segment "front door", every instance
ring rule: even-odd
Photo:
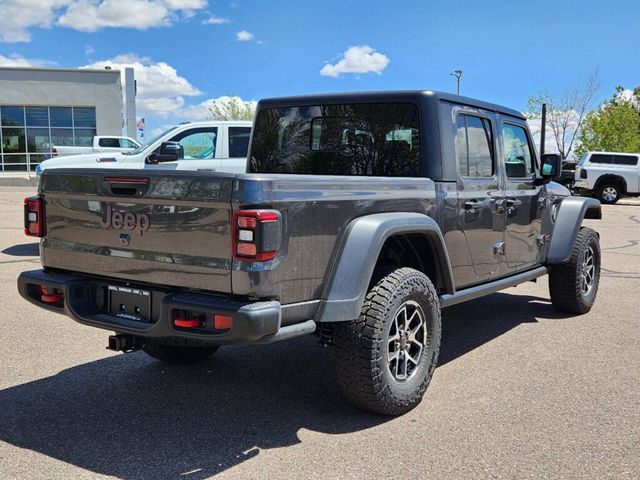
[[[146,164],[145,169],[158,169],[162,170],[166,169],[179,170],[202,170],[215,171],[220,169],[220,159],[215,156],[218,149],[218,131],[217,127],[195,127],[182,131],[170,138],[170,141],[179,143],[183,146],[184,157],[180,160],[169,162],[164,162],[157,164]]]
[[[526,126],[519,121],[506,120],[501,118],[501,148],[506,176],[506,183],[504,203],[504,209],[506,216],[506,224],[504,252],[507,268],[510,272],[526,269],[539,262],[541,225],[541,204],[539,203],[542,187],[535,185],[537,168],[534,149]]]
[[[485,281],[494,278],[500,274],[501,250],[503,246],[504,225],[504,212],[501,207],[503,196],[499,183],[496,167],[491,116],[479,111],[463,109],[456,114],[456,152],[458,168],[458,219],[460,229],[464,234],[469,254],[468,258],[458,266],[457,286]]]

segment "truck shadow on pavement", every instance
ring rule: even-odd
[[[222,348],[212,360],[192,366],[167,366],[150,359],[142,352],[114,356],[66,369],[55,375],[0,391],[0,440],[19,447],[29,449],[93,472],[123,478],[176,478],[201,479],[210,477],[260,454],[260,450],[286,447],[300,443],[298,432],[301,428],[329,434],[343,434],[371,428],[393,420],[357,410],[342,399],[333,379],[330,350],[318,348],[316,337],[307,337],[279,344],[260,346],[238,346]],[[449,362],[524,323],[537,322],[536,317],[557,318],[546,300],[527,296],[496,294],[463,306],[446,309],[443,313],[444,332],[440,364]]]
[[[39,243],[28,243],[22,244],[14,245],[3,250],[0,253],[12,256],[24,256],[39,257]]]

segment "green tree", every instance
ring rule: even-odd
[[[606,103],[599,109],[589,113],[586,117],[579,135],[580,144],[576,149],[576,154],[580,155],[588,151],[605,151],[635,153],[640,151],[640,114],[630,100],[622,99],[618,96]]]
[[[246,101],[236,96],[222,96],[215,100],[211,105],[209,109],[214,119],[223,121],[230,120],[253,120],[255,114],[256,102]]]

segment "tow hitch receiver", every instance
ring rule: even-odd
[[[143,345],[139,338],[133,335],[123,334],[118,334],[109,336],[107,349],[113,351],[131,352],[132,351],[139,350]]]

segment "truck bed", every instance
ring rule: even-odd
[[[354,219],[367,214],[399,211],[423,213],[435,218],[435,183],[425,178],[342,177],[336,176],[260,174],[230,174],[213,172],[105,170],[56,170],[45,171],[40,188],[46,202],[47,233],[41,244],[42,265],[49,268],[138,282],[277,300],[284,304],[319,300],[341,239]],[[282,240],[277,258],[268,262],[247,262],[231,258],[231,216],[233,211],[248,208],[276,209],[282,216]],[[108,215],[108,209],[123,214],[148,215],[149,225],[145,231],[101,227]]]

